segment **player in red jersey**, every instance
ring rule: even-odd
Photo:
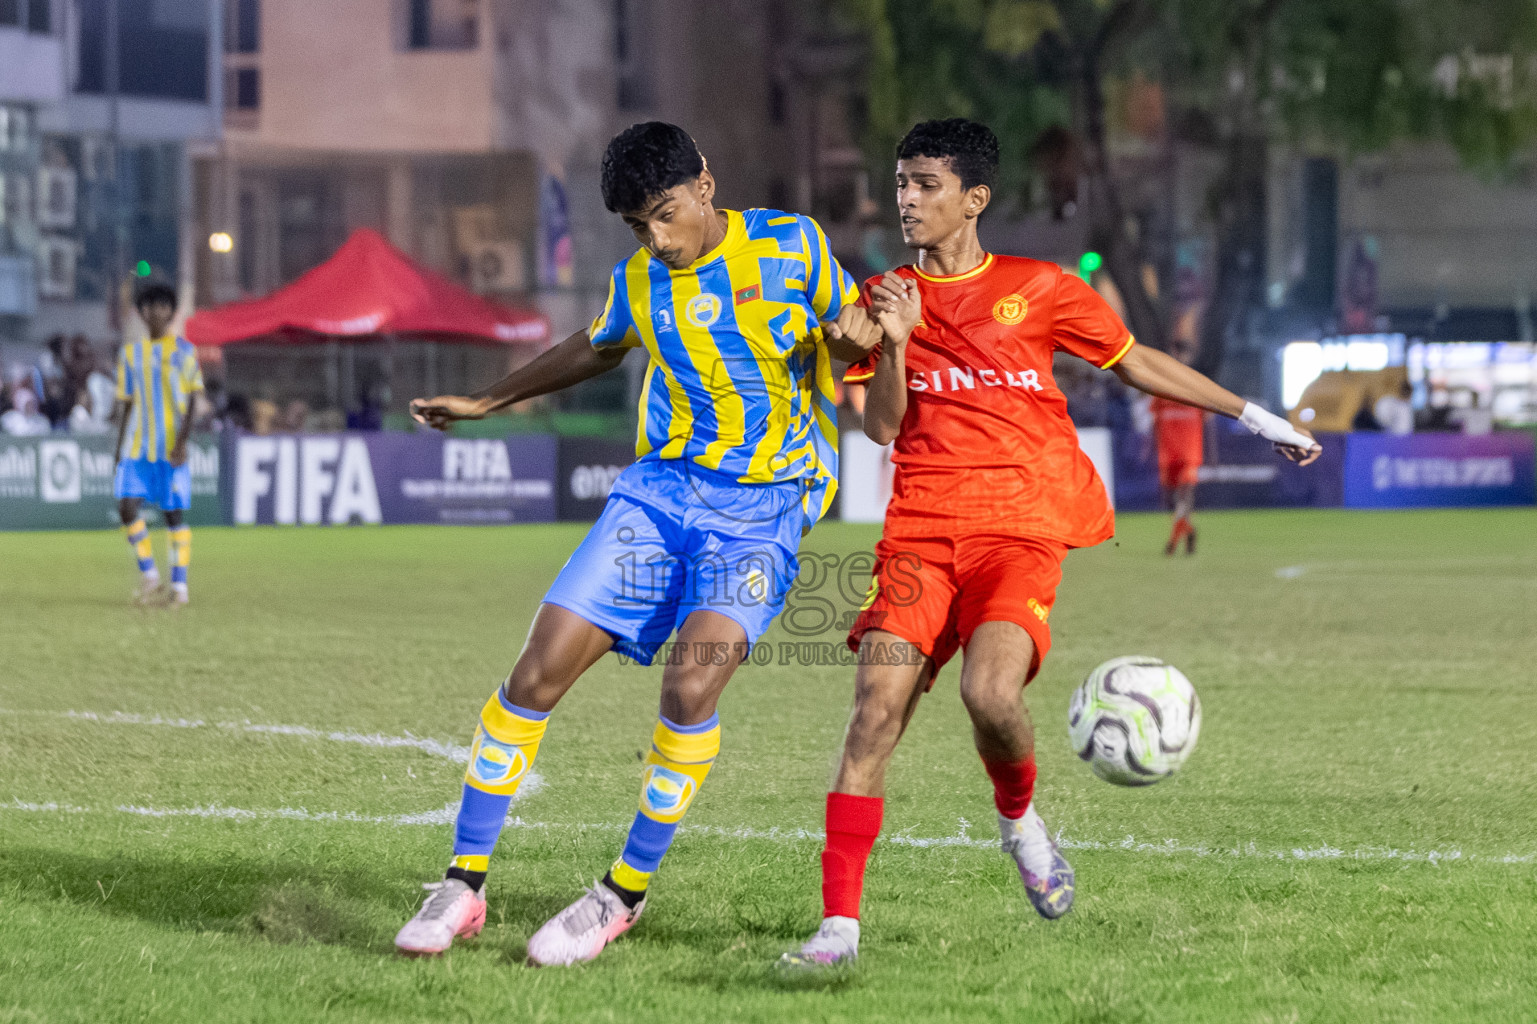
[[[1202,464],[1206,414],[1203,410],[1161,397],[1154,397],[1149,408],[1153,419],[1160,484],[1171,507],[1173,519],[1170,536],[1165,547],[1165,555],[1174,556],[1182,540],[1188,554],[1194,554],[1198,535],[1191,521],[1194,508],[1199,469]],[[1184,342],[1171,346],[1171,354],[1187,366],[1193,359],[1193,348]]]
[[[1044,918],[1060,917],[1072,903],[1073,875],[1033,806],[1035,767],[1032,727],[1021,694],[1051,645],[1048,621],[1067,550],[1100,543],[1114,533],[1113,511],[1092,464],[1083,453],[1051,372],[1053,352],[1064,350],[1115,372],[1132,387],[1243,420],[1295,462],[1311,462],[1321,449],[1283,419],[1256,408],[1163,353],[1136,345],[1121,321],[1087,284],[1050,263],[986,253],[977,239],[977,219],[987,206],[997,167],[998,140],[981,124],[956,119],[917,125],[898,148],[897,195],[904,238],[918,260],[867,284],[866,299],[885,333],[880,348],[844,378],[866,386],[865,431],[878,444],[893,442],[896,475],[869,595],[848,639],[859,654],[855,702],[835,783],[827,798],[826,846],[822,855],[824,919],[815,936],[780,961],[787,968],[812,968],[851,961],[858,953],[860,897],[866,861],[881,827],[886,766],[920,699],[947,660],[964,648],[959,687],[986,771],[992,779],[1003,847],[1018,867],[1031,902]]]

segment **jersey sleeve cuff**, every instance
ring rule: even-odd
[[[873,378],[875,372],[872,368],[871,370],[855,372],[851,371],[845,373],[842,379],[845,384],[861,384],[867,382]]]
[[[1124,345],[1107,361],[1099,365],[1101,369],[1109,369],[1122,360],[1135,344],[1135,338],[1129,335]]]

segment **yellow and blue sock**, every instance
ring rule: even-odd
[[[490,856],[497,841],[513,797],[532,765],[547,725],[549,712],[536,712],[510,703],[499,689],[485,704],[471,749],[455,831],[454,858],[446,877],[462,879],[478,891],[484,883]]]
[[[634,819],[623,851],[603,880],[631,909],[643,899],[650,880],[674,838],[678,825],[706,778],[720,750],[720,729],[718,715],[712,715],[707,721],[691,726],[681,726],[661,716],[653,734],[652,750],[645,761],[639,809]]]
[[[134,522],[123,527],[123,531],[129,544],[134,552],[141,575],[150,580],[157,580],[159,575],[155,562],[147,525],[142,517],[138,517]]]
[[[171,570],[171,583],[173,588],[184,593],[187,589],[191,552],[191,532],[190,527],[183,525],[169,530],[169,546]]]

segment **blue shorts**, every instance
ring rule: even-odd
[[[130,498],[148,502],[165,511],[177,511],[190,509],[192,493],[192,481],[190,464],[184,462],[181,466],[174,466],[166,460],[125,459],[119,461],[114,484],[114,497],[118,499]]]
[[[717,612],[741,624],[749,643],[756,643],[781,610],[800,567],[796,555],[801,534],[803,489],[801,483],[747,484],[680,459],[639,461],[619,475],[601,517],[564,566],[544,600],[576,613],[614,636],[614,651],[650,666],[658,650],[692,612],[703,609]]]

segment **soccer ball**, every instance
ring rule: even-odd
[[[1201,703],[1190,681],[1177,669],[1149,656],[1126,656],[1109,660],[1095,668],[1073,694],[1069,711],[1069,734],[1073,749],[1101,779],[1123,786],[1149,786],[1169,776],[1183,764],[1196,745],[1201,723]]]

